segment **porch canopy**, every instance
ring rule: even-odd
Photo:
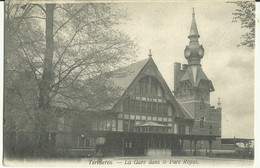
[[[162,133],[167,133],[171,132],[171,126],[169,126],[158,123],[151,121],[147,121],[149,122],[146,122],[138,124],[135,126],[136,132],[144,132],[157,133],[161,132]]]

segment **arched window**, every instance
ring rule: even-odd
[[[186,81],[184,82],[182,82],[180,86],[180,90],[183,91],[191,89],[190,88],[190,83]]]
[[[189,90],[190,88],[188,82],[185,82],[185,90]]]

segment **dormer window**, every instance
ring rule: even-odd
[[[188,83],[185,83],[185,90],[189,90],[190,88]]]

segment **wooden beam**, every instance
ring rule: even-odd
[[[197,151],[196,150],[197,140],[195,138],[194,143],[194,156],[196,156],[197,152],[196,154]]]
[[[190,155],[192,155],[192,140],[190,140]]]
[[[209,156],[212,156],[212,140],[210,140],[212,139],[208,140],[209,144]]]

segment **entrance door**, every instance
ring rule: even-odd
[[[127,140],[129,141],[125,141],[124,148],[124,155],[127,156],[133,156],[134,155],[134,151],[135,145],[132,140]]]
[[[135,139],[130,139],[125,141],[124,148],[124,155],[127,156],[143,156],[144,154],[145,145],[144,141],[140,140],[142,139],[137,138]]]

